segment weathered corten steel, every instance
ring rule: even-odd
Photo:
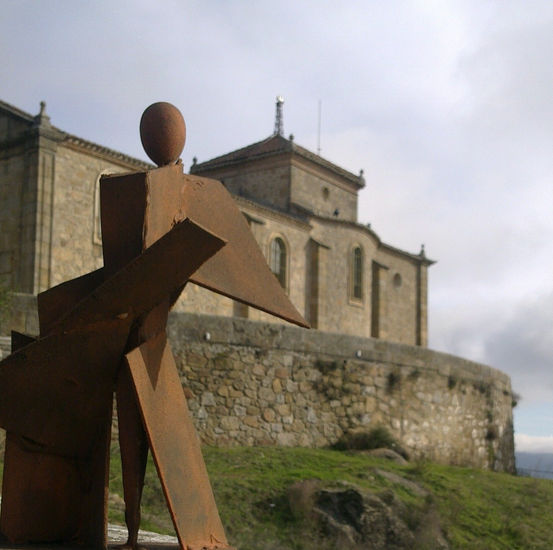
[[[145,110],[141,118],[140,125],[140,134],[143,147],[147,154],[158,166],[162,166],[176,163],[179,158],[184,146],[186,137],[186,126],[183,117],[179,110],[171,104],[166,102],[159,102],[151,105]]]
[[[165,497],[182,550],[229,549],[165,331],[169,311],[188,280],[297,324],[307,326],[270,271],[244,219],[227,191],[217,181],[184,175],[178,159],[184,145],[185,125],[178,109],[164,102],[146,109],[141,122],[141,137],[148,155],[162,167],[147,172],[103,177],[100,190],[104,267],[39,294],[38,299],[40,334],[37,339],[16,333],[12,334],[12,354],[0,363],[0,425],[7,430],[0,530],[11,543],[59,543],[101,548],[106,546],[107,489],[113,393],[116,397],[129,547],[137,548],[140,506],[148,448],[152,451]]]

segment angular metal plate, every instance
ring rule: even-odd
[[[269,267],[243,216],[232,197],[220,182],[206,178],[184,175],[181,166],[168,166],[147,172],[146,184],[148,197],[144,227],[144,247],[150,246],[165,234],[175,222],[187,217],[226,241],[227,245],[202,265],[190,278],[192,282],[298,325],[308,327],[307,323],[292,304]]]
[[[277,279],[271,271],[246,221],[231,196],[221,183],[211,179],[183,176],[187,179],[183,194],[186,214],[203,226],[224,238],[229,243],[222,251],[207,261],[189,278],[192,282],[303,327],[309,328],[308,324],[288,298]]]
[[[59,319],[65,315],[94,290],[104,282],[105,274],[104,267],[82,276],[65,282],[38,294],[37,298],[40,329],[40,335],[43,337],[51,333],[51,328],[56,324]]]
[[[4,359],[0,364],[0,425],[5,429],[30,440],[42,451],[70,457],[87,457],[101,436],[107,412],[111,409],[114,380],[126,343],[129,330],[129,321],[117,319],[80,330],[46,337],[28,345]]]
[[[50,327],[50,331],[58,333],[110,319],[130,317],[134,319],[147,312],[177,291],[186,283],[191,273],[197,270],[200,265],[226,244],[223,240],[186,218],[177,224],[166,234],[132,261],[109,278],[78,304],[65,316]]]

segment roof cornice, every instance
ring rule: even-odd
[[[199,174],[255,161],[269,157],[284,157],[288,155],[301,157],[325,169],[346,180],[358,190],[366,186],[362,174],[356,175],[350,172],[297,144],[291,139],[287,139],[279,135],[274,135],[263,140],[201,163],[194,163],[190,168],[190,173]]]
[[[293,205],[297,208],[300,208],[306,212],[306,216],[310,218],[316,219],[324,223],[336,224],[348,226],[365,232],[373,238],[377,244],[377,248],[379,248],[402,257],[406,257],[418,264],[429,266],[437,263],[436,261],[428,258],[423,254],[414,254],[403,250],[383,242],[376,232],[368,225],[361,224],[355,221],[339,219],[320,215],[311,212],[298,205]]]
[[[92,153],[96,155],[115,162],[135,167],[141,170],[148,170],[156,167],[154,165],[109,148],[81,138],[72,134],[64,133],[64,137],[62,144],[76,150]]]

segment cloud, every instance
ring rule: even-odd
[[[489,331],[484,340],[484,361],[490,363],[511,375],[514,389],[521,394],[523,401],[535,401],[550,402],[553,394],[553,319],[553,293],[538,298],[528,299],[511,312],[511,317]]]
[[[515,434],[515,446],[517,451],[537,453],[553,453],[553,436],[532,436],[524,434]]]
[[[195,155],[202,161],[261,139],[272,133],[275,95],[285,96],[284,126],[300,145],[317,149],[317,102],[322,99],[322,155],[356,173],[364,167],[367,186],[360,196],[360,220],[369,223],[385,242],[416,253],[424,242],[429,256],[439,262],[430,269],[430,346],[486,363],[512,374],[514,388],[524,395],[519,410],[524,410],[530,399],[553,400],[550,343],[553,259],[551,252],[553,189],[553,66],[549,54],[553,49],[553,5],[549,0],[468,2],[367,2],[355,0],[339,7],[330,1],[232,3],[165,0],[155,5],[147,0],[78,3],[68,0],[41,2],[5,0],[0,25],[2,99],[34,114],[44,98],[53,124],[67,131],[144,159],[137,127],[142,110],[152,101],[169,100],[181,107],[189,129],[183,159],[187,166]]]

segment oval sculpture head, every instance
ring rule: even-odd
[[[175,106],[167,102],[158,102],[149,106],[142,115],[140,123],[140,134],[143,147],[149,158],[159,166],[174,164],[178,161],[184,147],[186,136],[186,127],[183,116]]]

